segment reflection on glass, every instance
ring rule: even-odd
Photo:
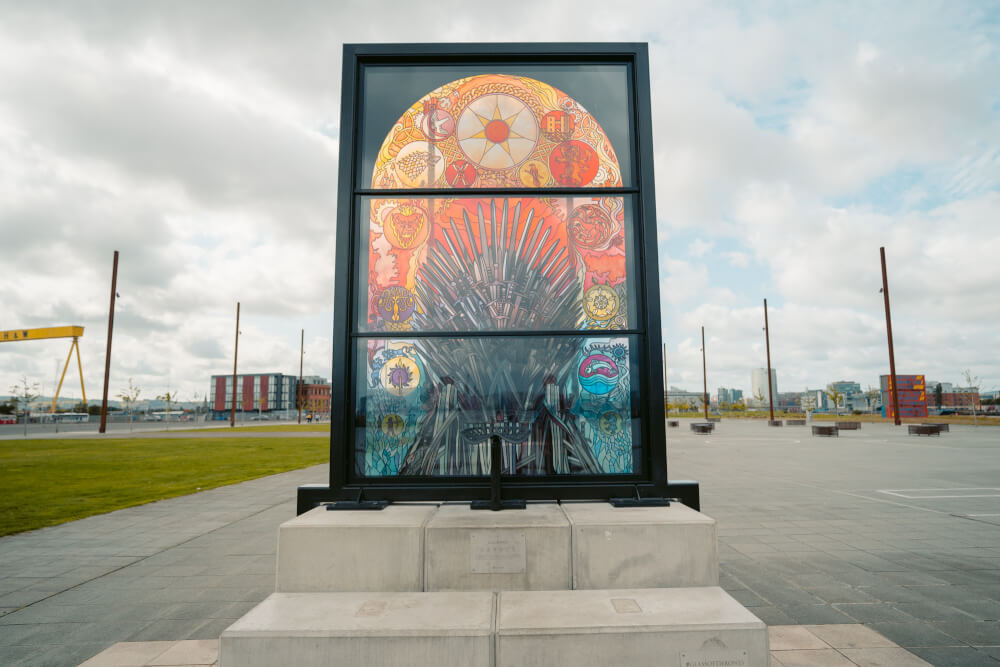
[[[495,337],[398,340],[375,339],[358,341],[359,384],[357,390],[356,473],[368,477],[399,475],[430,476],[489,475],[490,459],[486,431],[504,431],[504,475],[560,475],[637,473],[638,420],[632,420],[636,341],[631,337]]]
[[[622,330],[634,323],[635,286],[628,279],[632,263],[632,221],[626,197],[538,198],[501,198],[371,199],[367,233],[359,236],[368,245],[358,254],[367,264],[367,282],[359,286],[367,292],[359,295],[359,330],[376,331]]]
[[[528,77],[503,74],[484,74],[460,78],[437,88],[410,106],[392,127],[377,154],[371,182],[372,189],[449,188],[462,189],[473,188],[621,187],[621,169],[610,139],[595,118],[572,97],[548,84]]]

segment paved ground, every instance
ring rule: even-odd
[[[701,481],[703,511],[718,519],[722,586],[771,626],[866,626],[934,665],[1000,665],[1000,429],[954,426],[939,438],[907,437],[904,428],[867,424],[838,438],[813,438],[804,427],[769,428],[762,422],[722,421],[714,435],[694,435],[682,420],[681,429],[669,429],[669,476]],[[212,639],[273,589],[276,527],[294,514],[295,488],[302,483],[326,481],[324,465],[0,539],[0,665],[77,665],[117,643]],[[842,664],[852,649],[841,649],[813,664]],[[902,664],[887,655],[880,664]],[[794,648],[780,662],[796,657]]]

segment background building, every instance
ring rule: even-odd
[[[236,413],[257,413],[272,416],[280,412],[290,412],[296,409],[295,397],[298,381],[297,377],[278,373],[267,374],[237,374]],[[214,419],[224,420],[231,414],[233,391],[233,375],[212,375],[210,383],[210,402]]]
[[[299,394],[302,410],[309,413],[315,419],[329,417],[330,405],[331,385],[324,378],[317,376],[304,376]]]
[[[900,417],[927,417],[927,397],[925,375],[902,375],[896,374],[897,385],[896,390],[898,398]],[[881,375],[880,380],[882,411],[883,417],[894,418],[895,414],[893,401],[891,375]]]
[[[751,397],[756,401],[767,404],[769,397],[769,393],[767,375],[767,369],[763,368],[756,368],[752,370]],[[778,387],[776,377],[776,369],[771,368],[771,391],[775,398],[778,394]]]

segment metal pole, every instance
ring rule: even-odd
[[[237,392],[237,366],[238,352],[239,328],[240,303],[237,301],[236,318],[236,327],[234,349],[234,360],[232,396],[231,415],[230,426],[235,427],[236,404]]]
[[[111,356],[112,337],[116,290],[117,273],[119,252],[115,249],[113,257],[113,268],[110,299],[109,318],[107,340],[103,394],[99,432],[103,434],[106,430],[108,397]],[[79,350],[77,347],[78,363],[79,361]],[[82,365],[81,367],[81,379],[82,377]]]
[[[705,345],[704,328],[702,325],[701,329],[703,360],[703,399],[705,420],[708,421],[708,395],[707,388],[706,357]]]
[[[302,408],[302,393],[303,371],[304,341],[304,329],[301,330],[300,353],[300,373],[297,393],[298,417],[298,423],[301,424]]]
[[[884,302],[887,330],[890,371],[890,392],[892,396],[894,412],[894,425],[901,425],[898,396],[898,388],[895,367],[893,341],[891,323],[889,294],[887,280],[887,275],[885,253],[885,247],[880,247],[881,266],[883,287]]]
[[[769,406],[770,420],[774,422],[773,399],[773,393],[771,375],[771,365],[769,347],[769,332],[767,308],[767,302],[765,297],[764,302],[765,332],[767,356],[767,372],[769,395]]]

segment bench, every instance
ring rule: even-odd
[[[806,426],[806,419],[786,419],[784,424],[791,426]]]
[[[691,423],[690,427],[692,431],[696,433],[707,434],[712,433],[714,429],[714,423],[708,422],[710,423]]]
[[[933,424],[925,424],[929,425],[937,426],[940,432],[950,432],[949,423],[935,423]]]
[[[782,420],[768,420],[768,425],[774,427],[781,427],[784,425],[783,424]]]
[[[829,437],[834,436],[839,436],[839,430],[837,425],[812,425],[812,435],[816,435]]]
[[[941,431],[939,424],[910,424],[908,427],[908,434],[913,435],[927,435],[929,436],[934,435],[939,436]]]
[[[679,427],[679,421],[677,420],[667,420],[667,426],[670,427]]]
[[[837,421],[836,425],[839,430],[861,430],[861,423],[856,421]]]

